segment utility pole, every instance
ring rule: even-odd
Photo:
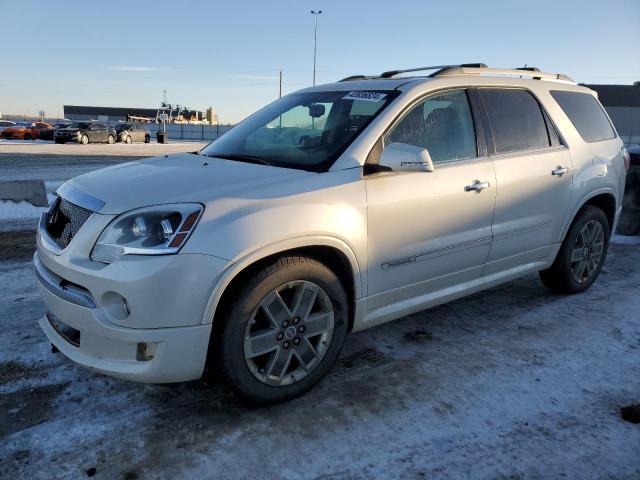
[[[282,96],[282,81],[283,71],[281,67],[279,74],[279,98],[283,97]]]
[[[314,46],[313,69],[313,86],[315,86],[316,82],[316,67],[317,45],[317,34],[318,16],[323,13],[322,12],[321,10],[311,10],[311,15],[312,13],[315,17],[314,40]]]

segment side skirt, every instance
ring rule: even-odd
[[[498,272],[460,284],[448,287],[394,303],[386,305],[370,311],[366,309],[367,298],[361,299],[356,302],[353,331],[359,331],[427,309],[510,281],[531,273],[545,269],[553,262],[557,249],[553,248],[553,254],[543,259]]]

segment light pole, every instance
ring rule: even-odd
[[[317,32],[318,16],[323,13],[322,12],[321,10],[311,10],[311,15],[312,13],[315,17],[314,40],[314,48],[313,71],[313,86],[315,86],[316,80],[316,63],[317,41]]]

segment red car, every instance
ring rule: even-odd
[[[41,130],[52,129],[53,126],[44,122],[17,122],[15,126],[4,129],[1,133],[3,138],[7,139],[28,140],[34,140],[39,138],[39,133]]]

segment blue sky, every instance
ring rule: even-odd
[[[318,32],[318,83],[330,82],[354,73],[376,73],[393,68],[478,61],[505,68],[530,64],[549,71],[566,73],[582,83],[629,83],[640,79],[640,0],[471,1],[399,0],[382,2],[353,0],[203,1],[43,1],[2,1],[0,28],[4,53],[0,65],[0,112],[34,114],[43,108],[50,117],[62,112],[62,104],[157,107],[166,88],[168,101],[199,109],[215,106],[222,122],[235,122],[277,97],[279,68],[284,69],[284,94],[312,84],[313,20],[310,9],[322,9]]]

